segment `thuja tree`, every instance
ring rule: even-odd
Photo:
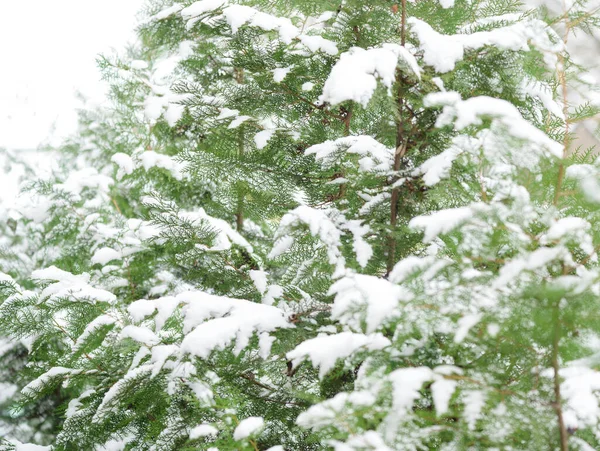
[[[4,449],[44,449],[368,450],[417,449],[593,449],[598,447],[597,301],[600,290],[596,250],[599,240],[594,218],[600,190],[600,169],[589,152],[569,157],[573,124],[597,112],[590,104],[571,105],[570,89],[588,90],[568,56],[567,45],[571,33],[592,31],[598,18],[582,3],[525,6],[512,2],[428,1],[251,1],[203,0],[192,3],[151,2],[139,29],[140,45],[121,57],[101,60],[102,71],[111,84],[112,109],[82,113],[81,132],[61,148],[61,171],[34,183],[2,230],[10,252],[2,256],[0,323],[3,334],[17,346],[18,375],[3,400],[6,422],[28,424],[28,434],[7,433]]]

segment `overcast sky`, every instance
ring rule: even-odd
[[[76,109],[80,104],[74,95],[77,90],[95,99],[101,97],[104,91],[95,60],[98,53],[109,51],[113,48],[121,49],[133,35],[135,16],[144,0],[3,0],[0,11],[0,147],[17,149],[24,148],[34,148],[52,136],[55,143],[63,136],[73,131],[76,124]]]

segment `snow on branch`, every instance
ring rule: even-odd
[[[341,160],[344,153],[359,155],[359,169],[364,172],[378,172],[387,173],[392,169],[393,161],[394,149],[388,148],[370,136],[358,135],[360,136],[350,136],[326,141],[322,143],[311,146],[305,152],[306,155],[315,155],[315,160],[320,161],[323,168],[333,167]]]
[[[563,145],[553,140],[525,119],[513,104],[505,100],[484,96],[473,97],[463,101],[457,92],[439,92],[427,95],[424,100],[425,105],[429,107],[443,107],[442,114],[437,118],[436,126],[442,127],[453,123],[456,130],[462,130],[469,126],[483,124],[483,118],[489,118],[501,125],[515,138],[531,143],[538,152],[550,154],[559,158],[563,157]]]
[[[227,0],[202,0],[194,3],[181,11],[182,18],[187,21],[186,27],[190,29],[207,14],[216,13],[224,18],[230,27],[233,34],[237,33],[240,28],[245,25],[259,28],[265,31],[277,31],[282,42],[289,45],[295,40],[301,43],[312,52],[321,51],[330,55],[335,55],[339,52],[337,46],[334,42],[317,35],[308,35],[303,33],[287,18],[279,17],[260,11],[253,7],[245,5],[232,4]],[[206,20],[207,25],[213,23]]]
[[[532,19],[516,23],[512,25],[497,28],[490,31],[483,31],[467,34],[444,35],[437,32],[427,23],[415,17],[409,17],[408,22],[412,31],[420,42],[420,47],[423,51],[423,61],[434,68],[438,73],[444,73],[452,71],[457,63],[463,59],[466,50],[475,50],[488,46],[493,46],[503,50],[522,51],[529,51],[529,42],[546,53],[548,66],[553,68],[556,61],[556,54],[562,50],[562,44],[554,44],[552,31],[542,20]]]
[[[376,330],[386,321],[391,319],[398,314],[400,302],[410,301],[414,295],[404,288],[377,277],[359,274],[350,274],[333,284],[329,291],[329,295],[336,295],[332,309],[332,317],[358,331],[362,329],[362,322],[366,322],[366,333],[372,333]]]
[[[216,296],[200,292],[185,292],[176,296],[177,300],[185,305],[182,309],[184,319],[183,323],[185,336],[181,344],[181,352],[205,359],[215,350],[223,350],[235,340],[234,354],[238,355],[248,344],[252,335],[271,332],[281,328],[294,327],[287,320],[285,313],[277,307],[259,304],[245,300]]]
[[[114,303],[117,299],[115,295],[108,291],[90,286],[90,275],[86,273],[75,275],[54,266],[45,269],[33,271],[31,278],[37,281],[54,281],[43,289],[40,296],[42,301],[47,300],[53,301],[66,298],[76,299],[77,301]]]
[[[345,271],[346,261],[341,251],[342,243],[341,239],[343,230],[351,233],[353,237],[353,250],[361,267],[365,267],[373,254],[372,246],[363,238],[371,230],[368,226],[363,224],[358,220],[347,220],[345,216],[335,209],[323,210],[301,205],[283,216],[276,234],[276,243],[268,258],[274,259],[285,252],[293,245],[294,241],[292,234],[295,228],[302,225],[308,226],[311,235],[316,238],[325,246],[330,264],[335,266],[334,277],[340,277]]]
[[[392,343],[380,333],[369,335],[360,334],[349,332],[344,332],[334,335],[324,335],[306,340],[299,345],[287,354],[287,358],[291,360],[295,367],[305,359],[309,359],[314,367],[319,369],[319,377],[322,378],[333,368],[338,360],[347,358],[358,351],[363,350],[373,351],[383,349]]]
[[[395,80],[398,63],[412,77],[420,80],[420,69],[415,58],[405,47],[396,44],[386,43],[382,47],[367,50],[359,47],[354,47],[342,54],[332,70],[324,86],[320,100],[334,105],[350,100],[357,102],[366,107],[377,88],[377,83],[380,79],[384,86],[390,90]]]

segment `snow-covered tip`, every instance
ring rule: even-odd
[[[97,249],[91,259],[92,264],[99,264],[103,266],[114,260],[121,260],[122,256],[121,252],[115,250],[107,247],[102,247],[104,248]]]
[[[505,100],[486,96],[473,97],[463,101],[457,92],[438,92],[427,95],[424,99],[424,106],[429,107],[443,107],[443,112],[437,117],[436,126],[441,127],[453,124],[456,130],[462,130],[469,126],[482,124],[485,117],[491,119],[496,123],[503,126],[510,135],[517,139],[525,141],[535,146],[533,150],[546,151],[555,157],[562,158],[564,149],[563,145],[553,140],[541,130],[537,128],[522,116],[518,109],[511,103]]]
[[[332,70],[324,86],[323,93],[320,97],[321,101],[334,105],[350,100],[362,104],[365,108],[376,91],[378,79],[390,90],[396,78],[396,69],[401,60],[400,67],[407,69],[408,74],[420,80],[420,69],[414,56],[403,46],[388,43],[379,48],[365,50],[359,47],[354,47],[342,54]]]
[[[216,436],[219,432],[217,428],[209,424],[202,424],[197,426],[190,431],[189,438],[193,440],[203,437],[212,436]]]
[[[343,332],[335,335],[323,335],[305,341],[287,354],[287,358],[296,366],[305,359],[309,359],[314,368],[319,368],[319,377],[322,379],[335,365],[338,360],[347,358],[361,350],[376,351],[391,345],[391,341],[379,333],[368,335],[360,334],[349,332]]]
[[[423,243],[428,243],[432,241],[441,234],[449,233],[473,217],[475,211],[470,207],[458,207],[460,208],[447,209],[438,211],[426,216],[418,216],[412,219],[409,223],[409,227],[424,231]]]
[[[214,11],[223,6],[228,2],[225,0],[201,0],[193,3],[189,6],[182,9],[180,6],[181,15],[184,19],[189,20],[199,16],[206,13]],[[174,4],[173,9],[176,10],[176,6]]]
[[[182,10],[184,6],[178,3],[176,3],[171,6],[162,10],[155,14],[151,16],[141,24],[151,23],[150,22],[163,20],[177,13]]]
[[[328,295],[336,295],[332,309],[332,317],[358,331],[366,325],[366,332],[370,334],[374,332],[385,322],[397,316],[400,312],[400,301],[410,301],[414,295],[402,287],[378,277],[359,274],[351,274],[334,283],[329,290]]]
[[[21,394],[28,397],[33,397],[39,392],[45,388],[50,382],[59,379],[63,379],[69,375],[75,373],[80,373],[81,371],[63,367],[54,367],[44,373],[28,384],[21,390]]]
[[[106,290],[96,288],[90,285],[90,275],[86,273],[76,275],[60,269],[52,265],[51,267],[40,270],[33,271],[30,277],[34,280],[41,281],[55,281],[43,289],[40,296],[42,300],[47,299],[54,301],[54,300],[67,298],[78,301],[82,301],[95,302],[93,301],[112,303],[116,302],[116,296],[112,293]]]
[[[264,419],[261,417],[248,417],[240,422],[236,428],[234,432],[234,439],[239,441],[247,438],[252,436],[256,436],[264,427]]]
[[[315,159],[321,162],[323,168],[328,168],[338,164],[345,154],[354,154],[360,157],[358,163],[360,172],[386,172],[391,170],[393,166],[394,150],[385,146],[372,137],[365,135],[357,135],[330,140],[309,147],[305,152],[306,155],[315,155]]]
[[[420,47],[423,52],[423,61],[440,73],[446,73],[452,71],[457,63],[463,59],[466,50],[475,50],[488,46],[493,46],[502,50],[519,51],[529,51],[529,41],[539,48],[546,51],[550,54],[554,54],[554,58],[547,58],[547,64],[551,65],[551,60],[555,59],[555,53],[562,48],[553,43],[551,37],[552,31],[543,21],[532,19],[487,31],[482,31],[469,34],[463,34],[445,35],[437,32],[426,22],[411,16],[408,20],[411,30],[416,36],[420,43]],[[452,0],[441,0],[441,3],[451,4]]]
[[[111,157],[111,161],[116,164],[118,168],[116,176],[117,180],[121,180],[125,175],[130,175],[134,172],[135,166],[133,160],[129,155],[122,153],[116,153]]]
[[[304,35],[299,35],[299,41],[311,51],[314,52],[321,51],[332,56],[337,55],[339,51],[336,44],[332,41],[324,38],[320,36]]]
[[[600,171],[596,165],[584,164],[576,164],[568,167],[566,171],[566,177],[577,180],[580,187],[587,201],[595,203],[600,203]]]

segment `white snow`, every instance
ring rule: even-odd
[[[135,301],[128,306],[127,309],[129,313],[133,320],[137,322],[142,321],[145,317],[149,316],[155,312],[156,308],[156,304],[154,301],[142,299],[142,300]]]
[[[261,417],[248,417],[240,422],[236,428],[234,432],[234,440],[242,440],[251,436],[255,435],[259,432],[264,428],[264,419]]]
[[[72,351],[75,352],[81,347],[86,339],[92,335],[95,331],[104,326],[113,325],[116,321],[116,319],[110,316],[105,314],[99,316],[93,320],[87,325],[82,333],[76,340],[72,347]]]
[[[538,146],[559,158],[563,158],[563,145],[553,140],[540,130],[524,119],[516,107],[511,103],[504,100],[486,96],[473,97],[466,100],[461,100],[459,94],[454,92],[437,92],[425,97],[424,102],[425,106],[443,106],[443,111],[437,120],[436,125],[440,127],[454,123],[454,127],[459,131],[471,125],[480,125],[484,117],[490,118],[503,125],[510,134],[516,138],[527,141]]]
[[[278,31],[279,39],[285,44],[291,44],[294,40],[298,41],[312,52],[323,52],[330,55],[336,55],[338,51],[336,43],[317,35],[311,35],[301,34],[299,29],[293,25],[292,21],[288,18],[275,16],[246,5],[232,4],[226,0],[202,0],[194,3],[181,11],[182,18],[187,21],[188,30],[201,18],[200,16],[220,10],[222,16],[229,25],[233,34],[237,33],[240,28],[245,25],[259,28],[265,31]],[[213,22],[206,22],[209,26]]]
[[[239,115],[239,110],[237,110],[226,108],[222,108],[219,110],[219,114],[216,118],[216,120],[220,120],[229,118],[236,117]]]
[[[182,310],[184,318],[184,331],[186,335],[181,344],[181,351],[205,359],[215,350],[223,350],[229,346],[235,341],[233,352],[237,355],[247,346],[252,335],[267,332],[271,332],[279,328],[285,328],[292,327],[283,311],[278,308],[245,300],[216,296],[201,292],[185,292],[176,296],[178,302],[185,304]]]
[[[506,263],[501,268],[497,278],[493,283],[493,287],[497,288],[501,288],[515,281],[526,271],[534,271],[538,269],[543,268],[549,263],[553,261],[562,259],[567,252],[563,246],[557,246],[555,247],[541,247],[521,257],[517,257]]]
[[[277,68],[273,70],[273,77],[275,82],[279,84],[283,81],[288,74],[293,68],[293,66],[289,66],[291,67],[281,68]]]
[[[225,0],[201,0],[193,3],[189,6],[183,9],[179,8],[181,10],[181,14],[184,19],[189,20],[196,17],[206,13],[211,12],[221,7],[228,2]],[[176,9],[179,5],[174,5],[173,8]],[[169,16],[171,13],[169,11]]]
[[[449,402],[458,385],[456,381],[442,378],[437,380],[432,384],[431,388],[432,396],[436,410],[438,416],[444,415],[448,410],[449,406]]]
[[[160,331],[166,322],[172,315],[179,304],[179,300],[177,298],[170,296],[166,296],[153,300],[139,300],[130,304],[127,309],[130,315],[135,322],[139,322],[151,315],[156,311],[157,313],[154,319],[155,323],[155,330]]]
[[[458,320],[458,328],[455,333],[454,340],[455,343],[461,343],[466,337],[471,328],[475,326],[481,319],[483,315],[479,313],[464,316]]]
[[[377,399],[370,392],[357,390],[352,392],[342,392],[337,394],[333,397],[312,406],[298,416],[296,423],[305,428],[317,429],[330,426],[333,420],[339,415],[346,416],[351,409],[355,406],[359,408],[372,406]]]
[[[230,5],[223,9],[223,14],[235,35],[240,27],[247,24],[268,31],[274,30],[278,31],[281,41],[289,45],[299,34],[299,30],[293,25],[290,19],[278,17],[259,11],[251,7],[244,5]]]
[[[115,163],[118,167],[117,180],[121,180],[123,176],[132,174],[134,170],[134,163],[132,159],[129,155],[122,153],[116,153],[111,157],[111,161]]]
[[[177,13],[182,10],[184,6],[178,3],[174,3],[173,5],[162,10],[152,16],[148,19],[149,23],[151,21],[157,21],[162,20],[171,16]]]
[[[571,234],[579,234],[578,232],[587,231],[591,229],[591,224],[582,218],[578,217],[565,217],[559,219],[553,223],[547,231],[540,239],[541,244],[546,244],[553,241],[557,241]]]
[[[310,91],[314,88],[315,84],[312,82],[306,82],[302,84],[301,89],[306,92]]]
[[[561,386],[561,394],[566,401],[565,410],[565,421],[568,427],[577,428],[594,426],[600,416],[600,405],[599,401],[600,389],[600,372],[596,370],[582,366],[575,365],[560,369],[560,375],[563,379]],[[549,370],[545,375],[552,377]]]
[[[33,280],[46,281],[55,281],[42,290],[40,296],[42,300],[47,299],[54,300],[62,298],[68,298],[85,301],[96,301],[112,303],[116,301],[116,296],[108,291],[94,287],[89,284],[90,280],[89,274],[73,275],[54,266],[45,269],[33,271],[31,277]]]
[[[322,51],[327,54],[332,55],[337,55],[339,51],[337,47],[336,43],[320,36],[310,35],[300,35],[299,38],[300,42],[308,48],[312,52]]]
[[[309,147],[305,152],[306,155],[315,155],[316,160],[320,161],[324,168],[332,167],[340,161],[345,153],[359,155],[359,169],[364,172],[383,172],[390,171],[393,165],[394,149],[388,148],[370,136],[362,135],[357,135],[330,140]]]
[[[389,275],[389,281],[393,283],[399,284],[403,282],[412,275],[434,265],[436,261],[435,257],[431,256],[426,257],[408,256],[396,264]]]
[[[74,372],[74,370],[72,369],[61,367],[54,367],[44,373],[28,384],[20,392],[25,396],[29,396],[33,397],[38,392],[43,389],[46,384],[51,380],[57,378],[62,378]]]
[[[202,424],[197,426],[190,431],[189,438],[192,440],[194,440],[202,437],[213,436],[217,435],[219,431],[217,428],[209,424]]]
[[[259,356],[266,360],[270,356],[272,345],[275,341],[275,337],[272,336],[265,332],[264,332],[259,335]]]
[[[446,9],[454,6],[454,0],[438,0],[441,6]]]
[[[470,207],[459,207],[457,208],[441,210],[426,216],[418,216],[413,218],[409,223],[409,227],[422,230],[424,231],[423,243],[428,243],[434,240],[438,235],[448,233],[473,217],[473,209]]]
[[[185,166],[184,164],[174,159],[173,157],[155,152],[156,151],[147,150],[138,153],[136,156],[139,160],[142,166],[147,171],[155,167],[164,169],[168,171],[178,180],[183,180],[183,173]]]
[[[420,71],[415,59],[404,47],[394,44],[384,44],[384,47],[366,50],[359,47],[354,47],[342,54],[332,70],[324,86],[320,100],[335,105],[345,101],[351,100],[366,106],[377,88],[377,80],[381,80],[384,86],[390,89],[395,81],[399,57],[406,61],[413,75],[420,79]]]
[[[258,133],[254,136],[254,141],[258,150],[263,149],[267,145],[269,140],[273,137],[276,131],[277,130],[271,129],[266,129],[268,130],[263,130]]]
[[[402,287],[379,277],[357,274],[351,274],[334,283],[329,290],[329,295],[336,295],[332,309],[332,317],[358,330],[362,329],[363,316],[356,316],[356,309],[363,309],[367,333],[373,333],[387,319],[391,319],[397,313],[401,301],[409,301],[413,298],[412,294]]]
[[[124,437],[118,436],[120,438],[114,438],[109,440],[102,445],[95,448],[94,451],[124,451],[129,443],[134,440],[134,436],[131,434],[129,434]]]
[[[576,164],[567,167],[566,174],[568,178],[576,179],[585,197],[589,202],[600,203],[600,183],[598,180],[600,176],[600,172],[595,165],[583,164]]]
[[[259,293],[263,294],[267,291],[268,283],[267,276],[269,275],[265,271],[259,270],[250,270],[249,275],[255,286],[259,292]]]
[[[279,228],[276,234],[276,239],[285,236],[296,227],[303,224],[307,226],[312,236],[317,238],[326,246],[329,262],[336,267],[336,274],[341,273],[345,265],[345,260],[340,250],[341,242],[341,232],[334,221],[328,216],[327,211],[315,209],[305,205],[302,205],[285,214],[280,221]],[[280,243],[278,241],[275,246],[278,247]],[[269,255],[272,256],[273,252]]]
[[[32,444],[24,444],[19,442],[11,441],[14,443],[15,447],[15,451],[51,451],[52,447],[50,446],[44,446]]]
[[[1,382],[0,383],[0,404],[3,404],[8,401],[16,394],[18,390],[17,386],[9,383]]]
[[[559,118],[564,120],[564,114],[561,106],[553,97],[552,88],[546,83],[530,78],[524,78],[520,88],[523,94],[539,99],[546,109]]]
[[[60,184],[55,184],[55,187],[76,196],[80,195],[85,188],[96,190],[100,193],[107,194],[114,183],[114,180],[110,177],[99,173],[96,168],[88,167],[80,170],[71,171],[64,182]]]
[[[370,231],[370,227],[368,225],[364,225],[360,220],[351,220],[341,224],[341,228],[350,232],[353,236],[353,249],[355,253],[357,261],[362,268],[365,268],[373,255],[373,250],[371,246],[364,238]]]
[[[470,430],[474,430],[476,425],[477,420],[481,417],[482,410],[485,405],[486,395],[484,391],[478,390],[468,390],[463,393],[464,410],[463,414]]]
[[[319,368],[319,377],[322,378],[333,368],[338,360],[347,358],[361,349],[373,351],[383,349],[392,343],[380,333],[370,335],[358,334],[350,332],[344,332],[334,335],[324,335],[313,338],[304,341],[293,350],[287,353],[287,358],[292,361],[294,366],[296,366],[307,357],[315,368]]]
[[[252,117],[243,115],[244,116],[239,116],[234,119],[229,125],[228,127],[229,129],[233,129],[237,128],[242,124],[247,121],[252,119]]]
[[[146,327],[141,327],[137,326],[129,325],[122,330],[120,334],[121,338],[130,338],[149,347],[160,343],[160,339],[158,338],[156,334]]]
[[[532,39],[536,45],[547,47],[555,47],[550,41],[546,25],[538,20],[532,20],[494,29],[490,31],[482,31],[470,34],[443,35],[437,32],[427,23],[415,17],[409,17],[408,21],[411,30],[417,37],[420,43],[420,47],[423,51],[423,59],[425,63],[433,67],[439,73],[445,73],[453,70],[457,62],[463,59],[466,50],[473,50],[488,46],[494,46],[501,49],[516,51],[529,49],[528,40]]]
[[[139,367],[128,371],[126,375],[111,386],[109,390],[105,394],[101,403],[98,407],[94,416],[91,421],[97,423],[103,416],[107,412],[112,410],[115,406],[114,406],[116,398],[121,394],[121,392],[130,382],[150,373],[153,369],[154,365],[143,365]]]
[[[284,253],[291,248],[295,241],[293,237],[288,235],[284,235],[277,239],[273,248],[268,255],[268,259],[274,259],[278,257]]]
[[[138,70],[143,70],[148,69],[149,66],[147,62],[142,60],[133,60],[130,64],[131,69]]]
[[[123,257],[120,252],[108,247],[104,247],[95,251],[95,252],[91,259],[92,264],[99,264],[103,266],[114,260],[119,260]]]
[[[422,175],[423,182],[427,186],[432,186],[438,183],[443,179],[448,178],[454,161],[462,152],[462,149],[457,146],[452,146],[439,154],[430,158],[413,171],[412,175],[417,176]]]
[[[179,216],[197,224],[203,222],[209,225],[216,234],[212,247],[208,248],[206,246],[198,244],[196,248],[212,251],[218,251],[230,249],[234,244],[245,249],[250,253],[253,253],[253,249],[246,239],[226,221],[222,219],[213,217],[207,214],[203,208],[199,208],[195,211],[180,211]]]
[[[421,396],[419,392],[424,383],[433,379],[434,375],[433,371],[429,368],[425,367],[416,367],[412,368],[402,368],[394,371],[387,376],[392,384],[393,390],[392,396],[393,402],[392,412],[388,417],[388,421],[396,423],[408,414],[414,403]],[[389,429],[394,430],[393,426]]]
[[[350,435],[345,442],[341,442],[334,440],[329,441],[329,445],[333,447],[333,451],[346,451],[363,450],[386,451],[394,451],[388,447],[380,434],[375,431],[369,430],[364,433],[356,435]]]

